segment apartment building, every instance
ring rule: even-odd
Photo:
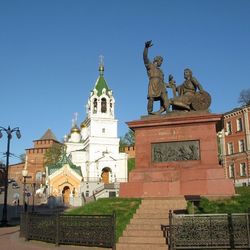
[[[218,134],[219,139],[220,143],[220,150],[221,148],[220,156],[222,164],[225,170],[225,175],[229,178],[233,179],[235,186],[244,186],[249,185],[250,181],[250,158],[249,160],[250,154],[250,105],[246,105],[228,112],[223,115],[223,128]]]

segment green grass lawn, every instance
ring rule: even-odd
[[[195,213],[247,213],[250,208],[250,188],[249,186],[247,187],[240,187],[236,188],[236,191],[237,195],[229,199],[218,200],[216,201],[210,201],[206,198],[202,198],[199,207],[195,207],[194,210]],[[189,205],[190,207],[190,202]]]
[[[135,158],[131,158],[129,159],[128,160],[128,173],[135,168]]]
[[[116,241],[118,240],[126,226],[129,222],[136,210],[139,206],[141,202],[141,199],[133,198],[102,198],[104,199],[99,199],[95,202],[92,202],[85,205],[85,206],[73,209],[67,212],[67,214],[74,215],[100,215],[112,214],[114,210],[116,214]]]

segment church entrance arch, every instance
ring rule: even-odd
[[[110,178],[108,177],[110,177],[111,169],[108,167],[106,167],[102,169],[102,172],[101,177],[102,181],[104,184],[108,184],[110,182]]]
[[[63,189],[62,193],[63,199],[64,204],[68,206],[70,203],[70,190],[69,186],[65,186]]]

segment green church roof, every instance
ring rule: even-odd
[[[95,88],[97,91],[97,93],[98,97],[102,95],[102,92],[105,87],[107,95],[109,90],[109,89],[105,80],[103,76],[99,76],[99,78],[98,78],[96,83]]]
[[[104,76],[104,67],[102,64],[99,66],[99,70],[100,74],[97,80],[95,86],[96,91],[97,89],[97,93],[98,97],[102,95],[102,92],[104,88],[106,89],[106,93],[108,96],[108,91],[110,91],[110,90],[105,80],[103,74]]]
[[[66,152],[63,152],[63,153],[59,160],[56,164],[48,166],[47,165],[48,169],[48,175],[50,175],[54,173],[60,169],[64,167],[64,165],[68,164],[72,170],[76,172],[78,175],[82,176],[81,168],[78,166],[74,165],[67,155],[66,156]]]

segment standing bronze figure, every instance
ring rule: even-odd
[[[153,47],[152,41],[147,41],[145,44],[143,55],[144,62],[147,72],[149,78],[148,91],[148,103],[147,108],[148,114],[160,114],[169,109],[169,103],[166,91],[166,85],[164,82],[164,75],[160,67],[164,59],[160,56],[156,56],[153,61],[153,63],[149,60],[148,55],[148,50],[152,45]],[[153,112],[153,102],[159,100],[160,100],[160,110],[156,112]]]

